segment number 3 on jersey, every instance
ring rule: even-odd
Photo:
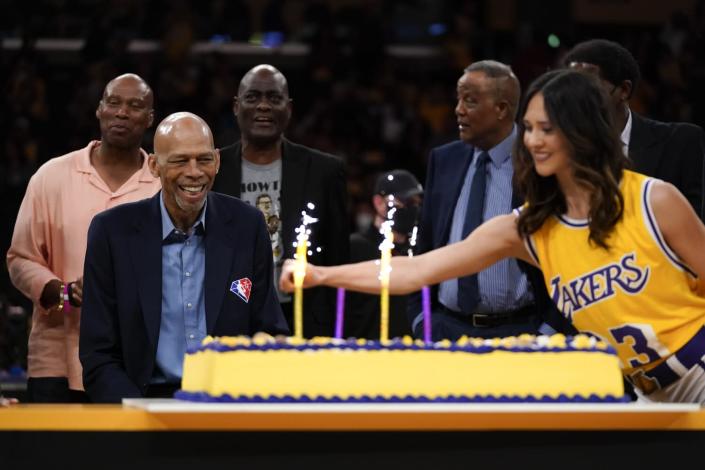
[[[650,324],[627,324],[621,326],[609,329],[615,343],[620,344],[625,344],[631,347],[635,354],[630,358],[628,366],[632,368],[638,368],[670,355],[668,349],[659,342]]]
[[[624,369],[637,369],[629,374],[628,379],[635,385],[648,394],[659,386],[650,378],[645,376],[641,367],[659,360],[670,355],[669,350],[659,342],[650,324],[635,324],[631,323],[608,329],[612,337],[610,341],[592,332],[583,332],[590,334],[618,347],[618,354],[621,368],[626,372]],[[626,358],[627,364],[623,363]]]

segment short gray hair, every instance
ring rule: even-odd
[[[505,100],[509,105],[512,112],[512,118],[515,118],[519,103],[521,91],[519,82],[511,67],[503,63],[493,60],[483,60],[474,62],[464,69],[464,73],[475,72],[482,72],[489,78],[493,79],[495,86],[496,100]]]

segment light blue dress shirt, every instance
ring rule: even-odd
[[[533,295],[528,286],[528,279],[519,267],[515,259],[505,259],[480,272],[478,276],[479,302],[475,313],[505,312],[525,307],[533,302]],[[511,155],[512,147],[517,134],[515,126],[510,135],[496,146],[489,150],[490,160],[487,165],[487,179],[483,217],[484,222],[497,215],[510,213],[512,209],[512,183],[513,169]],[[462,230],[468,205],[471,185],[476,169],[475,162],[482,150],[475,147],[472,161],[468,168],[460,195],[454,211],[448,244],[462,240]],[[458,311],[458,279],[452,279],[439,284],[439,301],[451,310]]]
[[[187,235],[175,227],[165,207],[162,195],[160,199],[162,226],[162,291],[161,316],[156,361],[158,367],[152,379],[152,383],[178,383],[182,377],[184,357],[187,349],[197,347],[206,336],[205,302],[204,297],[205,247],[204,239],[206,207],[204,207],[199,218]]]

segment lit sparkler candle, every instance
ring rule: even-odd
[[[306,274],[307,264],[307,256],[313,253],[308,249],[310,245],[309,236],[311,232],[307,227],[312,224],[316,223],[318,219],[308,215],[305,210],[301,212],[302,216],[302,224],[296,229],[297,235],[294,244],[296,248],[295,257],[296,262],[294,272],[294,337],[298,339],[303,339],[303,285]],[[315,207],[310,201],[306,206],[309,210],[313,211]],[[320,246],[315,251],[320,252]]]
[[[301,224],[297,230],[296,254],[295,255],[296,262],[294,272],[294,337],[298,339],[303,339],[303,285],[306,273],[308,241],[308,236],[305,224]]]
[[[394,246],[393,235],[390,221],[383,222],[381,230],[385,238],[380,245],[381,256],[380,261],[380,271],[379,278],[381,286],[380,301],[380,341],[385,343],[388,339],[389,323],[389,284],[391,268],[391,254]]]

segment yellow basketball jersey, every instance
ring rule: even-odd
[[[651,188],[656,180],[634,172],[624,171],[620,186],[624,199],[624,216],[607,240],[609,251],[588,242],[589,231],[587,220],[572,220],[564,216],[549,218],[540,229],[529,237],[527,246],[541,267],[549,293],[561,312],[581,331],[593,334],[610,343],[618,353],[624,373],[643,389],[650,388],[642,379],[643,371],[651,369],[681,348],[705,324],[705,299],[691,291],[688,278],[692,279],[692,272],[666,244],[654,217],[649,200]]]

